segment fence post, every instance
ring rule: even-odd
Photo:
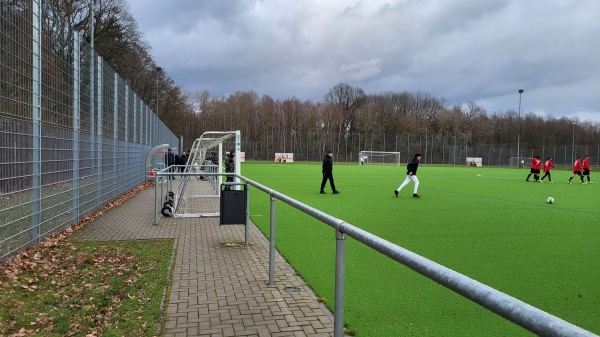
[[[144,145],[144,139],[145,135],[144,131],[144,127],[145,107],[145,103],[140,99],[140,104],[139,108],[140,108],[139,128],[139,139],[138,143],[141,145]]]
[[[125,103],[124,104],[124,125],[125,123],[124,131],[125,153],[125,158],[128,159],[130,154],[130,150],[129,127],[129,113],[130,115],[129,107],[129,85],[125,82],[124,94],[125,98],[124,99]],[[126,169],[126,183],[131,184],[129,177],[129,170]]]
[[[145,144],[144,140],[145,134],[145,115],[146,107],[144,102],[143,102],[140,97],[140,118],[139,123],[140,121],[139,130],[139,142],[140,146]]]
[[[39,0],[33,2],[32,19],[33,23],[32,38],[33,42],[32,47],[32,141],[32,194],[31,198],[32,204],[31,231],[31,242],[36,241],[39,243],[40,235],[41,209],[41,111],[41,96],[42,92],[41,88],[42,72],[41,60],[42,60],[41,36],[42,32],[41,27],[41,5]]]
[[[79,204],[79,178],[80,156],[80,76],[80,39],[81,37],[79,33],[74,33],[73,38],[73,109],[73,161],[72,176],[73,182],[72,189],[73,193],[72,198],[72,218],[74,222],[78,223],[80,219]]]
[[[88,175],[95,173],[95,178],[98,179],[98,169],[94,170],[96,158],[98,154],[96,149],[99,145],[96,142],[95,132],[96,128],[96,113],[95,101],[96,103],[95,90],[96,83],[95,62],[96,64],[94,45],[94,25],[91,23],[91,42],[88,48],[90,53],[89,58],[90,65],[88,82],[90,88],[89,95],[89,111],[90,115],[89,128],[90,153],[89,164],[86,163],[90,171]],[[93,2],[90,0],[90,16],[92,21],[94,19],[93,8]],[[94,209],[98,208],[98,201],[91,207],[87,206],[88,209]]]
[[[276,211],[276,199],[272,194],[270,197],[270,225],[269,248],[269,285],[272,286],[274,285],[275,263],[275,237],[276,215],[275,217]]]
[[[336,230],[336,250],[335,273],[335,297],[334,320],[334,337],[344,337],[344,299],[345,277],[345,243],[346,235],[340,231],[338,226]]]
[[[133,93],[132,97],[133,103],[133,112],[132,110],[133,116],[133,133],[131,142],[135,144],[136,140],[138,136],[137,123],[137,112],[138,106],[137,101],[137,94]]]
[[[91,136],[97,139],[96,163],[97,169],[97,199],[96,208],[99,209],[102,205],[102,197],[103,193],[102,189],[103,181],[103,141],[102,143],[103,127],[103,80],[102,76],[103,66],[102,59],[99,55],[97,58],[97,72],[96,76],[98,87],[96,99],[98,103],[97,108],[96,136]],[[94,53],[93,49],[91,53]]]
[[[118,194],[116,193],[119,191],[118,176],[118,153],[119,155],[118,146],[118,127],[119,129],[118,121],[118,101],[119,97],[118,92],[118,82],[119,78],[117,73],[115,71],[113,74],[113,133],[113,154],[112,152],[113,162],[112,169],[113,171],[112,176],[113,186],[111,189],[111,199],[116,198]]]

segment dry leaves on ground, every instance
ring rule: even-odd
[[[27,326],[19,326],[17,320],[23,317],[13,317],[12,313],[28,305],[27,301],[21,292],[32,293],[48,292],[44,298],[49,301],[58,299],[59,306],[64,307],[56,309],[85,313],[84,321],[92,322],[92,327],[83,328],[81,323],[69,322],[66,329],[71,332],[85,333],[88,337],[99,336],[101,332],[109,323],[110,318],[119,315],[117,311],[121,302],[133,299],[141,303],[149,301],[142,288],[132,294],[102,293],[104,289],[110,290],[111,282],[120,277],[125,277],[120,283],[126,286],[133,284],[145,273],[150,273],[132,262],[133,256],[107,250],[100,250],[92,255],[79,252],[77,248],[69,239],[72,234],[111,209],[120,205],[141,191],[150,187],[150,184],[143,184],[119,197],[91,215],[87,216],[78,223],[71,226],[44,239],[39,246],[26,248],[16,255],[0,264],[0,292],[4,293],[5,305],[11,313],[10,318],[0,325],[6,324],[2,330],[9,336],[19,337],[20,336],[45,335],[44,331],[56,333],[56,318],[49,312],[31,312]],[[98,304],[98,299],[89,296],[89,290],[93,287],[95,292],[106,298],[102,300],[108,305]]]

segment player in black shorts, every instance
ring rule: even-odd
[[[591,183],[593,183],[590,178],[590,174],[591,168],[588,155],[587,154],[584,158],[583,163],[583,178],[587,177],[587,182],[584,182],[584,184]]]

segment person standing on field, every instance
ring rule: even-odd
[[[539,181],[539,175],[541,167],[541,161],[539,156],[534,156],[534,157],[530,159],[530,160],[532,164],[531,165],[530,172],[525,181],[529,181],[530,176],[533,174],[534,176],[534,181],[537,182]]]
[[[573,168],[573,173],[572,175],[567,182],[569,184],[571,184],[571,181],[575,175],[579,175],[581,179],[581,183],[583,184],[584,183],[583,178],[583,173],[582,175],[583,169],[583,164],[580,156],[578,156],[574,163]]]
[[[412,160],[407,166],[407,175],[404,181],[394,192],[395,196],[398,197],[399,192],[407,185],[412,181],[414,182],[414,186],[413,195],[414,198],[421,198],[418,194],[419,181],[416,175],[419,163],[421,158],[421,154],[417,153]]]
[[[550,183],[553,183],[551,177],[550,170],[551,168],[555,168],[552,162],[552,158],[550,157],[549,156],[544,164],[544,176],[542,176],[541,180],[539,181],[543,183],[544,178],[547,176],[549,180]]]
[[[323,177],[320,190],[320,194],[327,194],[324,190],[327,180],[329,180],[333,195],[334,194],[338,194],[339,192],[335,187],[334,180],[332,172],[333,166],[333,151],[327,151],[326,155],[323,160],[322,167],[322,171]]]
[[[585,182],[586,184],[589,183],[593,183],[590,179],[590,174],[591,168],[588,155],[587,154],[584,158],[583,163],[583,172],[582,181],[584,177],[587,177],[587,182]]]

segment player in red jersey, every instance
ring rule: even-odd
[[[530,159],[530,160],[532,164],[531,165],[530,172],[525,181],[529,181],[530,176],[533,174],[534,176],[534,181],[537,182],[539,181],[539,175],[542,161],[541,161],[539,156],[534,156],[534,157]]]
[[[569,185],[571,182],[571,181],[575,175],[579,175],[581,180],[582,185],[583,183],[583,173],[582,175],[583,169],[583,164],[580,156],[578,156],[574,163],[573,168],[573,173],[572,175],[567,182]]]
[[[556,167],[553,165],[552,158],[550,157],[548,157],[544,164],[544,168],[543,169],[545,174],[542,177],[540,181],[541,182],[543,183],[544,178],[547,176],[549,180],[550,183],[553,183],[551,178],[550,169]]]
[[[587,182],[585,183],[593,183],[590,179],[590,174],[591,168],[588,155],[586,155],[583,160],[583,172],[582,181],[584,177],[587,177]]]

